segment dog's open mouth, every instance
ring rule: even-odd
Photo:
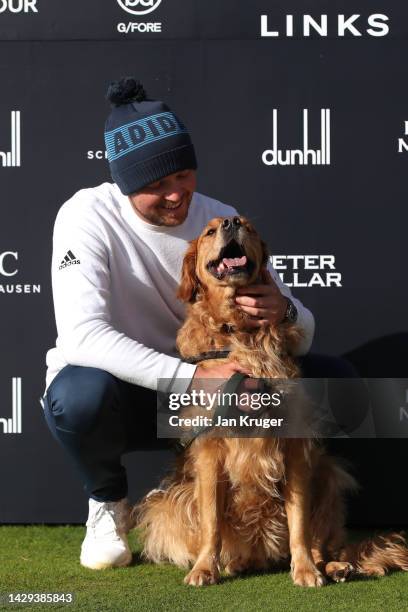
[[[238,275],[250,275],[254,267],[253,262],[248,259],[242,246],[233,238],[230,242],[221,249],[219,257],[215,260],[210,261],[207,265],[207,267],[211,274],[218,279],[221,279],[227,276]]]

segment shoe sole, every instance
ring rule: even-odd
[[[114,563],[105,562],[105,563],[101,562],[97,563],[89,563],[85,560],[81,558],[79,563],[84,567],[95,570],[110,569],[110,568],[123,567],[127,566],[131,563],[132,559],[132,555],[129,556],[131,557],[127,557],[122,561]]]

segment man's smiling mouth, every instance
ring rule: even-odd
[[[184,200],[182,200],[182,201],[176,204],[172,204],[166,203],[168,204],[163,204],[162,207],[166,210],[176,210],[182,206],[184,202]]]

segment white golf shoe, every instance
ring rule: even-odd
[[[91,569],[102,569],[116,567],[121,567],[131,564],[132,556],[127,539],[127,534],[132,526],[130,518],[130,507],[127,497],[115,502],[100,502],[90,498],[89,503],[89,515],[86,523],[87,531],[81,548],[80,563],[84,566]]]

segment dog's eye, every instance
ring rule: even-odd
[[[206,236],[208,236],[214,234],[216,230],[212,228],[208,230],[206,234]]]

